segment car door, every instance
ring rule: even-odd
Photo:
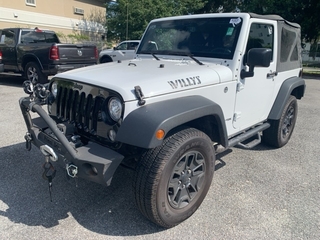
[[[132,59],[134,58],[135,54],[136,47],[137,47],[139,43],[138,42],[134,42],[126,41],[127,42],[120,43],[116,48],[116,49],[118,52],[118,54],[117,55],[113,57],[113,61],[121,60]]]
[[[264,21],[254,20],[256,21],[251,23],[250,30],[248,34],[245,53],[242,59],[242,66],[246,66],[246,57],[249,50],[253,48],[270,48],[273,52],[271,61],[269,67],[254,67],[254,77],[247,77],[243,79],[239,79],[238,84],[236,98],[235,109],[233,119],[233,127],[239,131],[254,125],[267,119],[269,113],[274,101],[274,92],[275,82],[277,78],[276,69],[276,65],[277,57],[276,59],[277,45],[275,39],[277,39],[277,26],[273,21],[263,20]],[[248,66],[245,67],[248,71]]]
[[[112,56],[114,62],[115,61],[127,59],[127,44],[129,43],[125,42],[123,42],[119,44],[114,50],[118,53]]]
[[[127,59],[133,59],[135,55],[137,46],[138,46],[139,42],[128,42],[127,46],[127,50],[126,55]]]
[[[2,53],[2,62],[6,71],[14,71],[18,70],[17,61],[16,44],[15,39],[15,35],[14,31],[7,29],[3,29],[0,38],[1,49]]]

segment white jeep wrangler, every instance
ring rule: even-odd
[[[304,97],[305,83],[301,76],[302,72],[300,50],[300,26],[275,15],[264,16],[246,13],[217,14],[193,15],[157,19],[150,22],[138,47],[136,59],[74,70],[56,75],[47,86],[25,83],[25,90],[31,96],[20,99],[20,105],[28,130],[25,136],[27,149],[31,149],[31,143],[38,147],[45,156],[45,169],[44,178],[51,182],[55,161],[65,166],[68,175],[73,178],[83,178],[109,186],[118,165],[134,162],[135,177],[132,181],[137,206],[148,219],[163,227],[173,227],[191,216],[201,204],[210,187],[215,167],[215,154],[236,145],[251,149],[262,141],[275,147],[282,147],[289,141],[297,119],[297,99]],[[32,119],[28,111],[37,112],[40,118]],[[47,104],[47,112],[41,108],[41,104]]]
[[[99,63],[103,63],[119,61],[133,59],[135,56],[136,49],[138,46],[140,42],[140,40],[127,40],[129,41],[124,41],[120,43],[115,47],[111,49],[106,49],[102,50],[99,54]]]

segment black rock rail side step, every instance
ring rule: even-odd
[[[222,147],[224,146],[218,145],[215,146],[216,150],[216,154],[223,152],[228,149],[234,146],[239,145],[245,148],[251,148],[257,145],[261,142],[261,132],[270,127],[270,124],[266,122],[262,124],[248,130],[230,139],[229,138],[228,147],[226,148]],[[258,136],[259,137],[245,144],[242,143],[245,142],[245,141],[253,137],[256,136]]]
[[[247,149],[250,149],[256,146],[261,143],[261,134],[259,133],[257,133],[256,136],[257,137],[248,142],[242,142],[237,144],[237,145]]]

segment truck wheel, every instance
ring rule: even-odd
[[[26,64],[25,69],[25,77],[30,81],[35,84],[37,83],[41,83],[43,84],[48,82],[48,80],[47,76],[42,73],[38,64],[34,62],[30,62]]]
[[[150,149],[143,155],[138,163],[135,173],[133,185],[136,203],[143,215],[153,222],[163,227],[170,228],[180,223],[191,216],[195,212],[202,202],[206,195],[211,184],[214,170],[215,154],[210,138],[202,132],[192,128],[189,128],[176,133],[165,139],[162,145],[154,149]]]
[[[262,137],[263,141],[269,145],[279,148],[285,145],[289,140],[293,132],[295,125],[297,117],[297,111],[298,111],[296,98],[294,96],[290,96],[286,104],[279,120],[271,120],[270,122],[271,126],[263,132],[263,136]]]
[[[105,63],[112,62],[113,61],[111,57],[107,56],[105,56],[100,59],[100,63]]]

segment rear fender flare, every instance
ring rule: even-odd
[[[284,109],[286,103],[290,95],[294,95],[297,99],[301,99],[304,95],[305,87],[306,87],[304,79],[303,79],[299,77],[293,77],[284,81],[279,91],[275,101],[271,110],[268,117],[269,120],[279,120]]]

